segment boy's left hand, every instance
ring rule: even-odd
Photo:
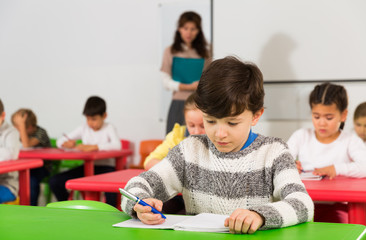
[[[333,179],[336,175],[336,171],[334,165],[330,165],[332,166],[329,166],[321,168],[315,168],[315,170],[313,172],[314,175],[317,175],[324,176],[324,175],[329,177],[329,179]]]
[[[257,213],[256,212],[245,209],[236,209],[230,216],[230,217],[225,220],[224,226],[229,227],[230,233],[234,233],[239,234],[246,233],[251,234],[258,230],[263,224],[264,223],[264,219]]]
[[[88,152],[94,151],[98,151],[98,146],[96,145],[88,145],[80,144],[75,147],[75,148],[81,151]]]

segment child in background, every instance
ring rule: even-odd
[[[214,61],[204,72],[200,80],[194,100],[198,108],[203,112],[204,126],[207,135],[196,135],[186,138],[170,151],[166,158],[149,170],[130,180],[125,189],[140,198],[160,211],[163,203],[177,194],[182,193],[186,207],[187,214],[212,213],[230,215],[223,224],[229,227],[231,233],[254,233],[257,229],[261,230],[288,226],[312,220],[313,214],[313,203],[301,181],[292,157],[285,143],[277,138],[263,136],[252,132],[251,127],[255,125],[263,113],[264,90],[262,73],[254,64],[244,63],[232,56]],[[160,214],[152,214],[150,207],[145,207],[123,197],[121,206],[124,211],[133,217],[138,218],[145,224],[162,224],[164,220]]]
[[[37,125],[37,119],[35,115],[32,110],[22,108],[15,112],[12,116],[12,122],[14,126],[19,132],[20,136],[20,140],[24,148],[36,147],[40,147],[47,148],[51,147],[50,140],[47,133],[44,129]],[[38,199],[40,191],[40,186],[42,179],[50,175],[52,167],[52,162],[48,161],[44,161],[44,166],[30,170],[30,176],[31,204],[33,206],[38,206]]]
[[[177,122],[174,127],[170,133],[168,133],[163,143],[158,146],[154,151],[149,154],[144,163],[145,170],[148,170],[167,156],[168,152],[175,146],[178,144],[189,135],[196,135],[205,134],[203,123],[202,113],[196,106],[194,100],[194,94],[191,94],[185,102],[184,107],[184,114],[186,126],[180,126]]]
[[[184,114],[186,126],[182,126],[176,123],[173,129],[166,137],[163,143],[158,146],[153,152],[149,154],[144,163],[145,170],[148,170],[167,156],[168,152],[174,147],[178,144],[189,135],[196,135],[205,134],[203,123],[202,113],[196,106],[194,100],[194,93],[192,93],[185,102],[184,107]],[[185,208],[183,199],[181,195],[178,195],[163,204],[163,213],[172,214],[185,214]]]
[[[364,103],[359,104],[354,113],[354,119],[353,117],[354,123],[354,129],[357,134],[363,141],[366,145],[366,102],[362,102]]]
[[[19,134],[17,130],[7,123],[5,121],[5,115],[3,103],[0,98],[0,161],[2,161],[18,159],[19,149],[20,149]],[[8,202],[15,200],[18,193],[18,171],[14,171],[8,173],[0,174],[0,203]]]
[[[290,150],[294,158],[298,160],[297,165],[298,171],[312,171],[314,175],[320,175],[329,177],[331,179],[338,175],[361,178],[366,176],[366,147],[360,138],[353,134],[342,130],[347,117],[347,113],[348,99],[346,89],[342,86],[324,82],[323,84],[317,85],[311,93],[309,99],[309,103],[311,110],[314,129],[301,129],[294,132],[287,142]],[[315,209],[315,221],[334,222],[348,223],[347,210],[347,205],[339,203],[331,204],[322,204],[318,203]]]
[[[97,96],[90,96],[86,102],[83,112],[83,114],[86,118],[86,124],[84,124],[73,131],[57,140],[57,146],[60,148],[78,149],[78,150],[87,152],[91,151],[106,150],[117,150],[121,149],[121,142],[115,128],[112,124],[105,122],[107,116],[106,109],[106,104],[104,100]],[[84,165],[72,169],[55,175],[50,180],[50,187],[59,201],[67,200],[69,194],[65,186],[66,181],[75,178],[84,177]],[[115,171],[114,160],[112,159],[107,159],[94,162],[95,168],[94,167],[95,174],[105,173]],[[116,206],[116,199],[117,195],[114,193],[106,193],[106,202],[111,205]],[[76,145],[76,140],[82,139],[82,144]]]

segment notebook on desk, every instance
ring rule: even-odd
[[[314,171],[304,171],[306,172],[302,172],[300,175],[301,180],[321,180],[325,177],[324,176],[314,175],[312,172]]]
[[[167,219],[163,224],[155,225],[148,225],[143,223],[137,219],[131,219],[112,225],[115,227],[140,228],[151,229],[170,229],[182,231],[210,232],[216,232],[229,233],[229,228],[224,226],[224,220],[230,216],[207,213],[202,213],[195,216],[181,215],[167,215]]]
[[[173,57],[172,70],[172,76],[173,80],[186,84],[190,84],[200,79],[204,65],[204,59],[202,58],[194,59],[196,58],[189,58]]]

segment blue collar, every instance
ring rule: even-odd
[[[186,125],[186,130],[184,136],[185,137],[191,136],[190,135],[190,134]]]
[[[246,148],[256,139],[258,135],[257,134],[252,132],[252,131],[251,129],[247,140],[243,147],[240,149],[240,151]]]

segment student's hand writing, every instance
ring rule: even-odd
[[[80,144],[75,147],[75,148],[81,151],[88,152],[94,151],[98,151],[98,146],[96,145],[88,145]]]
[[[300,174],[303,170],[302,166],[300,161],[296,160],[296,163],[295,161],[297,169]]]
[[[315,170],[313,172],[314,175],[327,176],[330,178],[328,179],[333,179],[336,175],[336,171],[334,165],[330,165],[332,166],[329,166],[321,168],[315,168]]]
[[[76,145],[76,140],[67,140],[69,141],[65,141],[62,145],[63,148],[74,148]]]
[[[230,216],[230,217],[226,219],[224,225],[227,227],[229,227],[230,233],[234,233],[239,234],[246,233],[251,234],[255,232],[259,228],[263,225],[264,221],[264,219],[257,213],[256,212],[245,209],[236,209]]]
[[[143,206],[139,204],[136,204],[133,209],[137,212],[137,217],[145,224],[154,225],[158,224],[162,224],[165,220],[160,214],[155,214],[151,212],[151,207],[147,206]],[[157,199],[150,198],[146,199],[143,199],[143,201],[154,207],[157,210],[161,212],[163,204],[162,201],[161,201]]]

